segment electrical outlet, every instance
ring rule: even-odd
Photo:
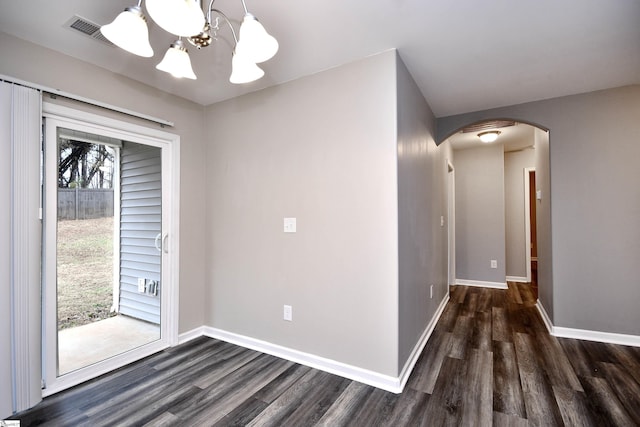
[[[490,265],[492,269],[497,269],[497,260],[491,260],[491,264]]]
[[[283,320],[290,321],[292,321],[292,306],[288,305],[284,305],[283,312]]]
[[[296,233],[297,226],[297,222],[296,218],[284,218],[284,232],[287,233]]]
[[[139,278],[137,279],[138,291],[140,293],[144,293],[146,288],[146,282],[145,278]]]

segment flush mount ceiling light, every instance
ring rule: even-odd
[[[269,60],[277,53],[279,46],[277,40],[267,32],[254,15],[248,12],[245,1],[241,0],[245,14],[239,30],[239,39],[228,17],[220,10],[213,8],[214,0],[210,0],[209,5],[204,14],[199,0],[146,0],[145,4],[147,12],[156,24],[166,31],[177,36],[178,40],[171,44],[160,63],[155,67],[159,70],[164,71],[178,78],[196,79],[186,47],[182,40],[183,36],[198,49],[206,47],[216,40],[221,20],[229,26],[233,37],[232,70],[229,81],[235,84],[249,83],[262,77],[265,73],[256,64]],[[154,53],[149,41],[149,35],[146,18],[142,12],[142,0],[139,0],[137,6],[128,7],[116,17],[112,23],[102,26],[101,31],[106,38],[117,46],[138,56],[151,57]]]
[[[490,143],[496,141],[501,132],[496,130],[491,130],[493,131],[488,131],[482,132],[477,135],[483,143]]]

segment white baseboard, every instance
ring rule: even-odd
[[[185,343],[201,336],[205,335],[205,326],[200,326],[184,333],[179,334],[178,339],[178,345],[181,344]]]
[[[445,308],[450,298],[448,293],[443,299],[431,320],[425,329],[421,337],[417,343],[402,370],[400,374],[400,391],[403,390],[421,354]]]
[[[340,376],[391,392],[396,393],[402,393],[400,378],[386,375],[326,358],[245,336],[211,327],[205,327],[204,335],[240,346],[271,355]]]
[[[570,338],[584,340],[595,341],[616,344],[629,346],[640,347],[640,336],[596,331],[578,329],[561,327],[553,327],[553,335],[557,337]]]
[[[557,337],[576,339],[600,342],[637,347],[640,347],[640,336],[605,332],[571,328],[553,326],[551,321],[544,308],[538,299],[536,306],[550,334]]]
[[[501,289],[508,289],[506,282],[494,282],[482,281],[472,280],[460,279],[456,279],[456,285],[472,286],[477,287],[481,287]]]
[[[552,336],[554,327],[546,311],[542,305],[539,299],[536,302],[536,307],[541,316],[544,323],[547,328],[548,331]]]
[[[447,294],[440,304],[436,312],[426,327],[403,368],[399,378],[379,373],[308,353],[292,349],[253,338],[207,326],[202,326],[179,335],[179,345],[201,336],[217,339],[294,362],[379,388],[394,393],[401,393],[409,377],[449,300],[449,294]]]
[[[528,277],[514,276],[506,276],[506,281],[510,282],[527,283],[531,281],[526,278]]]

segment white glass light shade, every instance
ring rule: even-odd
[[[483,143],[490,143],[496,141],[501,132],[499,131],[485,131],[487,132],[482,132],[478,134],[478,136]]]
[[[193,71],[188,53],[181,40],[178,40],[172,44],[165,54],[162,61],[156,66],[157,69],[168,73],[177,78],[183,78],[196,79],[197,77]]]
[[[149,57],[153,56],[153,50],[149,42],[149,36],[147,24],[139,6],[133,6],[126,9],[117,16],[112,23],[102,26],[101,31],[106,38],[117,46],[133,54],[144,57]]]
[[[269,35],[260,22],[252,15],[247,13],[244,18],[240,28],[238,45],[241,45],[242,55],[246,55],[255,63],[261,63],[271,58],[277,53],[279,46],[278,42],[273,36]]]
[[[199,34],[203,30],[205,23],[205,18],[202,10],[197,0],[146,0],[145,4],[150,17],[163,29],[175,35],[187,37]]]
[[[249,58],[241,54],[234,53],[232,60],[232,72],[229,81],[234,84],[239,84],[248,83],[259,79],[264,76],[264,71],[259,67]]]

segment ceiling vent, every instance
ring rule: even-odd
[[[112,47],[116,47],[109,40],[104,37],[100,30],[100,25],[97,24],[77,15],[75,15],[67,21],[64,25],[65,27],[78,32],[93,39],[101,42]]]
[[[515,121],[503,120],[492,120],[471,125],[463,128],[462,131],[463,133],[480,132],[488,130],[513,126],[517,125]]]

